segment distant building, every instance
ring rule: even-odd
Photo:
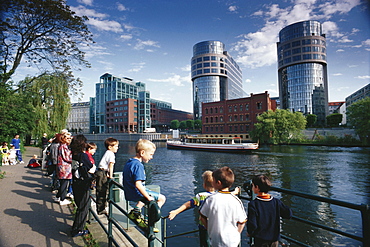
[[[191,76],[193,84],[193,109],[194,119],[201,119],[202,113],[201,111],[202,107],[202,103],[212,102],[240,98],[244,96],[242,85],[242,72],[238,65],[225,49],[225,47],[223,43],[219,41],[204,41],[198,43],[193,46],[193,56],[191,60]]]
[[[328,103],[329,115],[333,114],[334,113],[338,113],[343,115],[341,125],[345,125],[346,123],[346,103],[343,101],[339,102],[330,102]]]
[[[114,76],[108,73],[106,73],[100,77],[100,82],[96,84],[96,93],[94,110],[93,114],[91,126],[91,130],[95,133],[105,133],[112,130],[107,130],[106,113],[106,102],[107,102],[125,99],[133,99],[138,100],[138,117],[137,115],[138,123],[135,129],[139,132],[142,132],[145,128],[150,127],[151,123],[150,116],[150,93],[145,90],[145,83],[139,82],[134,82],[131,78],[123,77],[123,78]]]
[[[214,135],[235,136],[247,139],[249,138],[249,132],[253,129],[254,125],[257,121],[257,116],[266,111],[276,109],[276,101],[271,101],[267,90],[265,93],[257,94],[252,94],[248,97],[236,99],[205,103],[202,104],[202,134]]]
[[[138,132],[138,100],[136,99],[127,98],[125,99],[110,101],[106,101],[106,133],[123,133]]]
[[[90,133],[90,126],[89,122],[90,118],[89,119],[90,113],[90,103],[88,102],[80,102],[78,103],[72,103],[71,105],[71,109],[69,115],[67,119],[67,129],[74,134],[81,133],[81,134],[86,133]]]
[[[370,97],[370,83],[353,93],[347,97],[345,99],[347,108],[349,106],[357,101],[358,101],[367,97]]]
[[[277,44],[279,93],[281,109],[288,109],[293,112],[301,112],[305,115],[309,114],[313,114],[317,115],[317,123],[324,126],[328,112],[328,84],[326,54],[326,38],[322,31],[322,27],[320,23],[316,21],[304,21],[292,24],[282,29],[279,33],[279,41]]]

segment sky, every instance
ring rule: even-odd
[[[126,77],[145,83],[153,99],[161,100],[172,103],[173,109],[192,112],[192,84],[190,74],[190,64],[193,46],[199,42],[209,40],[218,40],[224,43],[226,49],[243,71],[243,88],[247,95],[268,92],[271,97],[278,97],[277,59],[276,44],[280,30],[289,24],[306,20],[316,20],[322,23],[327,40],[327,50],[329,102],[344,101],[346,97],[370,82],[370,7],[367,0],[334,0],[330,1],[310,0],[253,1],[239,0],[80,0],[67,0],[66,2],[77,15],[84,15],[88,17],[87,25],[93,36],[95,43],[89,48],[83,47],[92,68],[75,71],[75,76],[79,77],[84,83],[82,90],[84,94],[82,101],[86,101],[95,96],[95,85],[103,73],[110,73],[119,77]],[[72,102],[77,102],[78,98],[71,98]]]

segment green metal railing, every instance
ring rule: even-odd
[[[319,196],[276,187],[271,187],[271,191],[274,191],[290,195],[339,206],[359,211],[361,215],[362,229],[362,236],[355,235],[344,231],[308,220],[295,215],[294,214],[291,220],[311,226],[323,229],[336,234],[359,241],[365,246],[370,246],[370,210],[369,205],[361,204],[356,204]],[[138,246],[135,242],[135,240],[131,238],[121,226],[117,220],[113,218],[113,206],[128,218],[128,212],[115,202],[114,197],[114,188],[118,188],[119,190],[123,190],[123,186],[115,181],[110,179],[109,186],[109,200],[108,228],[106,228],[92,209],[89,210],[93,216],[100,225],[107,235],[108,237],[109,246],[115,245],[116,246],[120,246],[119,245],[112,235],[113,224],[133,246]],[[168,236],[167,235],[167,226],[166,219],[169,217],[161,217],[164,221],[163,228],[163,235],[161,240],[156,237],[153,231],[153,225],[149,225],[149,231],[145,236],[148,240],[148,246],[153,247],[156,239],[162,246],[166,247],[166,243],[167,239],[173,238],[185,235],[197,233],[199,230],[194,230]],[[302,246],[310,246],[296,239],[287,236],[282,233],[281,237],[289,242]],[[239,199],[250,201],[253,197],[252,195],[248,197],[239,195]],[[244,189],[248,192],[248,188],[244,185]]]

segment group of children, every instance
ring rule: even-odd
[[[8,148],[8,144],[7,142],[3,142],[1,148],[2,165],[16,165],[17,163],[17,159],[15,146],[12,144],[10,144],[10,148]]]
[[[177,209],[170,211],[168,218],[172,220],[180,213],[190,208],[199,207],[199,224],[200,246],[238,246],[240,242],[240,235],[246,223],[248,236],[254,237],[254,246],[277,246],[280,238],[280,218],[292,218],[292,211],[279,200],[268,193],[271,186],[270,180],[264,175],[255,176],[252,180],[252,190],[258,196],[248,204],[248,215],[241,201],[236,195],[241,192],[239,188],[232,192],[228,191],[234,182],[234,173],[230,168],[225,166],[214,171],[207,171],[203,173],[203,186],[206,191],[198,194]],[[142,228],[147,228],[147,224],[141,213],[142,207],[152,201],[157,202],[159,209],[167,201],[165,196],[156,192],[148,190],[145,186],[146,177],[143,163],[149,162],[153,157],[156,147],[150,140],[140,139],[135,146],[136,155],[128,160],[123,169],[123,186],[126,200],[136,204],[127,216]],[[99,165],[99,169],[103,174],[97,177],[97,210],[99,214],[106,213],[107,178],[112,178],[115,159],[114,153],[118,150],[118,141],[112,138],[109,142],[105,141],[107,150]]]

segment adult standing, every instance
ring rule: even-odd
[[[42,139],[41,137],[42,149],[41,153],[43,154],[43,152],[47,147],[49,143],[49,141],[47,137],[47,135],[48,134],[44,133]]]
[[[21,152],[20,148],[21,144],[21,140],[19,138],[19,134],[16,134],[14,138],[12,139],[11,144],[14,145],[16,151],[16,155],[19,163],[22,164],[25,162],[23,161]]]
[[[93,164],[90,160],[88,154],[86,153],[87,147],[87,138],[81,134],[74,137],[71,143],[70,148],[71,146],[73,164],[78,164],[78,166],[73,165],[73,179],[72,186],[74,194],[74,198],[77,208],[77,209],[72,228],[71,234],[73,237],[82,236],[88,234],[88,230],[84,230],[85,225],[88,212],[90,205],[90,197],[91,179],[89,179],[88,172],[93,166]],[[75,172],[78,168],[78,178]],[[90,175],[93,176],[93,174]]]
[[[66,197],[69,185],[72,178],[72,154],[70,149],[69,148],[72,138],[71,133],[67,132],[62,134],[60,140],[60,144],[58,148],[58,154],[57,173],[60,183],[60,187],[56,196],[55,201],[60,203],[60,205],[67,205],[71,203]]]

